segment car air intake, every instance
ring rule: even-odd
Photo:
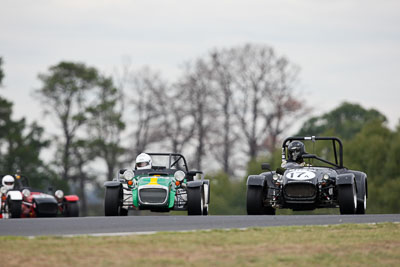
[[[286,196],[296,198],[304,198],[313,197],[316,193],[316,189],[315,185],[307,183],[292,183],[286,185],[284,190],[286,195]]]
[[[146,188],[139,190],[139,194],[140,202],[144,204],[162,204],[166,202],[167,194],[167,190],[162,188]]]
[[[37,214],[39,217],[44,216],[56,216],[58,211],[58,205],[53,203],[42,203],[38,204],[37,202],[37,206],[36,210],[38,214]]]

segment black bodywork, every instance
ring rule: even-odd
[[[305,162],[304,166],[294,163],[288,163],[284,166],[279,168],[275,171],[270,171],[268,165],[263,164],[263,169],[268,169],[269,171],[256,175],[249,176],[247,180],[248,194],[261,190],[261,206],[267,210],[267,212],[260,211],[259,214],[275,214],[275,208],[285,208],[298,211],[305,210],[313,210],[317,208],[335,208],[340,207],[343,214],[353,213],[347,212],[344,206],[348,205],[342,198],[347,197],[350,186],[355,191],[357,202],[355,209],[356,213],[365,214],[367,193],[367,175],[363,172],[347,169],[343,164],[343,146],[341,140],[335,137],[312,137],[290,137],[285,139],[282,146],[282,162],[286,162],[288,158],[287,147],[290,142],[297,140],[315,142],[323,140],[332,142],[333,162],[313,154],[304,154]],[[256,213],[252,207],[254,201],[254,197],[248,195],[248,201],[247,205],[249,214]],[[317,161],[320,165],[310,164],[311,161]]]

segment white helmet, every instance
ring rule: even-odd
[[[2,185],[8,190],[12,190],[14,188],[14,184],[15,180],[13,176],[9,175],[7,175],[2,178]]]
[[[151,169],[152,167],[152,161],[151,157],[147,154],[145,153],[141,153],[141,154],[137,156],[136,161],[136,169],[140,170],[145,169]]]

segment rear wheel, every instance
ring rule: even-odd
[[[270,207],[265,207],[263,203],[263,199],[264,195],[263,187],[259,186],[248,186],[247,189],[247,203],[246,201],[247,213],[249,215],[275,215],[275,209],[269,206]]]
[[[65,212],[64,215],[66,217],[79,217],[79,206],[78,202],[67,202],[64,204],[64,208]]]
[[[10,218],[19,218],[21,217],[22,207],[22,201],[19,201],[8,199],[8,209],[10,214]]]
[[[121,199],[121,191],[119,187],[114,187],[110,188],[106,187],[105,198],[104,206],[105,210],[105,216],[118,216],[119,214]]]
[[[202,215],[203,213],[204,204],[203,200],[202,187],[196,187],[194,188],[188,188],[187,191],[187,201],[188,211],[188,215]]]
[[[357,196],[356,192],[355,183],[354,183],[350,185],[340,185],[338,189],[338,200],[341,214],[353,214],[356,212],[357,208]]]

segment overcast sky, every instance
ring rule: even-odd
[[[111,75],[113,69],[122,65],[122,59],[128,55],[136,67],[147,65],[160,71],[166,78],[173,80],[179,71],[179,67],[183,62],[201,56],[214,47],[229,47],[249,43],[266,44],[274,47],[279,55],[284,55],[301,68],[299,89],[307,96],[308,104],[314,107],[314,116],[327,111],[346,101],[358,103],[367,108],[376,108],[387,116],[392,127],[397,124],[400,115],[400,1],[395,0],[367,1],[338,0],[334,1],[314,0],[241,1],[227,0],[200,1],[134,0],[91,1],[87,0],[52,1],[48,0],[2,0],[0,7],[0,54],[5,62],[3,67],[6,74],[0,94],[14,102],[14,111],[17,118],[24,116],[30,121],[41,119],[41,107],[32,97],[32,91],[41,86],[36,74],[46,72],[49,66],[54,65],[63,60],[83,62]]]

